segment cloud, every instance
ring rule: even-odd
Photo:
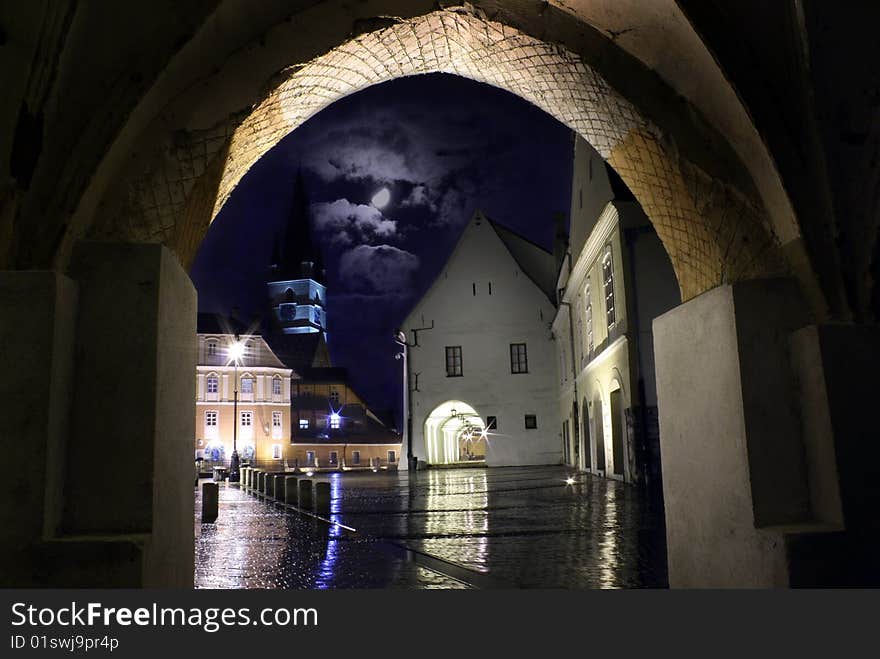
[[[414,186],[411,190],[409,195],[400,202],[401,207],[417,207],[421,206],[425,207],[432,212],[436,212],[437,208],[436,195],[432,194],[426,186],[421,184]]]
[[[376,239],[387,240],[396,235],[397,231],[396,221],[388,219],[375,207],[361,204],[355,204],[343,198],[330,202],[318,202],[310,206],[317,231],[329,236],[331,241],[341,244],[348,244]]]
[[[348,289],[356,293],[384,296],[399,296],[411,293],[413,276],[420,266],[420,260],[416,255],[387,244],[376,246],[360,245],[342,254],[339,267],[340,277]]]

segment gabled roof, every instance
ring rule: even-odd
[[[551,301],[555,301],[556,268],[553,254],[526,238],[501,225],[490,218],[486,218],[522,270],[548,297]]]

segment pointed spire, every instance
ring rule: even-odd
[[[292,208],[282,238],[276,241],[272,259],[274,276],[280,279],[297,279],[310,278],[323,283],[324,271],[320,250],[314,245],[310,223],[309,203],[301,170],[298,170],[294,184]]]

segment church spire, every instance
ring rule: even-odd
[[[322,283],[324,279],[324,269],[320,251],[314,244],[310,223],[309,201],[305,189],[302,172],[298,170],[294,185],[292,208],[287,223],[282,233],[276,241],[273,250],[271,268],[275,279],[313,279]]]

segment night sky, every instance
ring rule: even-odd
[[[313,232],[326,263],[328,343],[334,365],[348,368],[352,385],[375,409],[393,409],[399,419],[401,362],[394,360],[393,333],[441,269],[463,227],[476,209],[550,250],[552,245],[555,213],[569,211],[572,143],[572,132],[538,108],[505,91],[451,75],[433,74],[405,78],[377,85],[336,102],[291,133],[257,163],[243,179],[206,234],[190,274],[199,294],[199,311],[226,314],[235,306],[243,316],[263,313],[267,304],[265,285],[274,239],[290,215],[295,175],[301,170],[311,206]],[[387,187],[391,200],[380,210],[371,204],[372,197]]]

